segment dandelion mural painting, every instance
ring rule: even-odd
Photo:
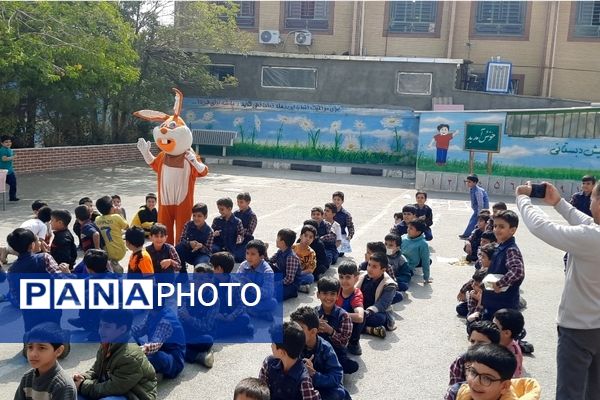
[[[329,105],[272,101],[244,101],[196,98],[185,98],[184,111],[191,117],[190,123],[203,125],[206,129],[227,130],[236,130],[238,134],[235,144],[228,154],[283,159],[293,159],[353,163],[364,163],[402,165],[415,165],[417,144],[418,120],[412,111],[344,107],[339,105]],[[211,128],[207,127],[209,119]]]

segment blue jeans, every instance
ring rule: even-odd
[[[288,285],[283,284],[283,300],[288,300],[286,299],[298,297],[298,286],[293,283],[292,283]]]
[[[371,314],[367,317],[366,318],[365,323],[365,327],[369,327],[386,326],[387,316],[385,312],[378,312],[376,313]]]
[[[447,157],[448,149],[438,148],[436,148],[436,163],[441,164],[445,164],[447,160]]]
[[[337,261],[339,254],[336,248],[331,249],[329,248],[325,248],[325,252],[330,263],[330,265],[333,265],[337,263]]]
[[[14,200],[12,199],[16,199],[17,184],[15,172],[11,173],[8,173],[6,177],[6,183],[9,187],[9,199]]]
[[[477,223],[478,213],[475,209],[473,213],[463,234],[463,236],[467,236],[471,235],[471,234],[475,228]]]
[[[313,274],[311,273],[305,273],[307,274],[302,273],[300,277],[300,285],[309,285],[313,283],[314,283],[315,279]]]
[[[157,373],[162,373],[165,378],[171,379],[176,377],[183,369],[183,363],[177,358],[173,354],[160,350],[155,353],[151,354],[150,353],[147,357]]]
[[[176,250],[183,264],[184,263],[189,263],[194,267],[199,264],[204,263],[208,263],[210,260],[210,256],[207,254],[199,251],[193,252],[187,246],[180,244],[176,245]],[[182,273],[184,270],[183,265],[182,267]]]

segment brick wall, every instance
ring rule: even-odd
[[[116,144],[38,148],[14,149],[15,155],[14,168],[17,173],[31,173],[36,172],[105,166],[134,161],[143,160],[142,156],[136,146],[136,143],[128,143],[126,144]],[[153,150],[156,150],[154,143]]]

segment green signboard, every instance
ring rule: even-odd
[[[465,125],[465,137],[464,150],[472,151],[491,152],[499,152],[500,150],[501,124],[475,123],[467,122]]]

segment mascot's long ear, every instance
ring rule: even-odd
[[[162,122],[168,119],[170,116],[164,113],[159,111],[149,110],[141,110],[133,113],[134,116],[141,119],[154,122]]]
[[[174,117],[176,117],[180,116],[181,111],[183,102],[183,93],[179,90],[176,88],[172,88],[175,93],[175,100],[173,112],[174,112]]]

